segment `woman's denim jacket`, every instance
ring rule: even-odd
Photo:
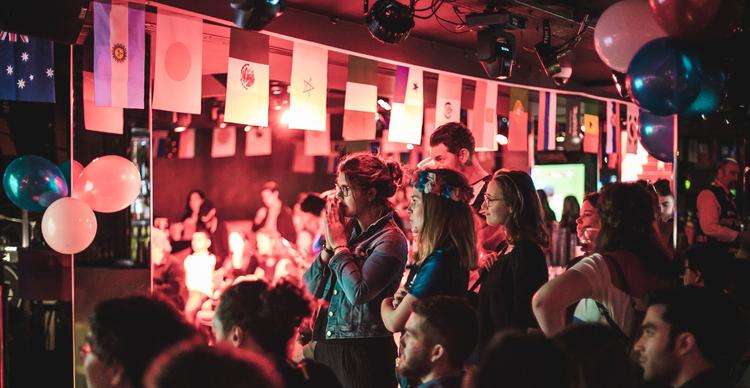
[[[323,298],[329,303],[327,315],[326,339],[362,338],[367,337],[384,337],[393,335],[384,326],[380,312],[381,302],[385,298],[393,295],[398,288],[405,266],[408,250],[407,238],[395,222],[393,212],[389,212],[370,226],[365,232],[361,232],[356,221],[352,220],[354,227],[346,249],[339,250],[329,261],[327,266],[322,263],[319,254],[304,275],[305,283],[312,294],[319,293],[315,298]]]

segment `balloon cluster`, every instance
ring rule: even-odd
[[[75,160],[63,162],[59,167],[42,157],[30,155],[14,159],[8,166],[3,175],[3,185],[5,193],[12,203],[23,209],[36,212],[44,212],[42,219],[42,235],[49,246],[56,251],[65,254],[72,254],[80,252],[89,246],[96,235],[97,223],[94,211],[106,213],[117,212],[129,206],[139,194],[141,182],[141,176],[136,166],[130,160],[114,155],[102,156],[94,160],[85,167]]]
[[[659,140],[670,142],[656,147],[673,150],[673,139],[654,129],[663,127],[669,121],[658,117],[678,114],[689,119],[714,113],[732,100],[732,81],[744,77],[745,65],[742,61],[741,44],[734,48],[727,47],[748,40],[738,20],[743,13],[741,0],[624,0],[611,5],[599,18],[595,31],[595,48],[601,59],[615,72],[626,74],[625,86],[630,99],[648,113],[641,116],[640,136],[645,148],[654,156],[661,160],[672,161],[672,150],[666,154],[651,150]],[[646,133],[645,127],[653,129]],[[656,139],[656,133],[662,134]]]

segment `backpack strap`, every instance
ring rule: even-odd
[[[623,288],[624,293],[628,296],[629,301],[634,312],[637,312],[636,305],[634,300],[630,292],[630,288],[628,284],[623,271],[616,259],[612,258],[609,254],[603,254],[602,256],[606,263],[612,265],[608,265],[608,268],[614,268],[614,274],[620,282]],[[622,328],[614,321],[608,309],[603,304],[596,300],[595,302],[600,313],[605,319],[610,326],[614,329],[628,342],[632,340],[630,336],[624,332]]]

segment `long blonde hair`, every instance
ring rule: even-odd
[[[418,265],[438,248],[450,245],[456,247],[460,265],[464,268],[473,269],[477,268],[478,255],[476,243],[475,213],[467,201],[450,199],[443,196],[430,193],[425,193],[421,190],[414,188],[422,193],[423,225],[417,240],[418,247],[414,255],[415,261]],[[471,189],[466,178],[461,173],[448,169],[425,170],[431,172],[440,177],[444,183],[460,190],[466,190],[470,193]]]

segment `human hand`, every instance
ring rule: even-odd
[[[326,246],[331,249],[341,246],[347,246],[347,240],[343,224],[340,219],[339,202],[337,197],[329,197],[326,202],[326,208],[325,217],[323,217],[326,240]]]
[[[396,292],[393,297],[393,299],[392,304],[394,309],[398,307],[398,306],[406,295],[407,295],[408,291],[403,287],[400,287]]]
[[[313,360],[314,358],[316,343],[316,341],[311,341],[303,347],[302,352],[303,358]]]
[[[497,253],[493,252],[489,252],[491,253],[486,253],[483,257],[482,263],[481,263],[480,267],[485,270],[489,270],[497,261],[499,257]]]

